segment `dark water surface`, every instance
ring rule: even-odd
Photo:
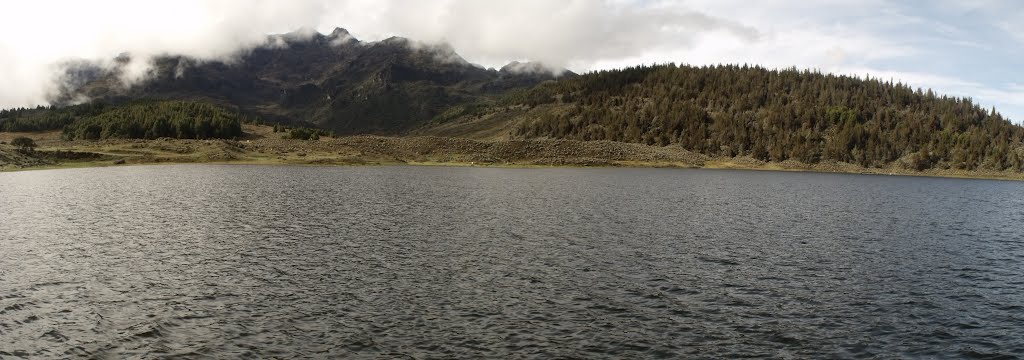
[[[200,165],[127,167],[0,173],[0,357],[222,358],[247,357],[466,358],[885,357],[945,357],[1012,358],[1024,356],[1024,182],[738,171],[631,169],[513,169],[421,167],[277,167]]]

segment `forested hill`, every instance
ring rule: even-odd
[[[747,66],[678,67],[670,64],[591,73],[513,93],[496,103],[461,106],[435,119],[436,128],[457,132],[487,124],[503,123],[511,138],[564,138],[584,140],[608,140],[659,145],[677,145],[703,154],[727,156],[748,156],[767,161],[795,160],[808,163],[839,161],[877,168],[899,160],[903,165],[921,169],[934,167],[964,169],[1021,169],[1024,164],[1024,130],[992,110],[981,108],[969,99],[947,97],[882,80],[829,75],[808,71],[767,69]]]

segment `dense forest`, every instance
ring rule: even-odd
[[[176,101],[143,101],[124,105],[113,106],[98,102],[62,107],[47,107],[4,109],[0,111],[0,131],[13,132],[28,132],[58,130],[63,129],[64,138],[69,140],[78,139],[132,138],[151,139],[162,137],[183,138],[233,138],[241,135],[241,123],[246,117],[216,105],[200,102]]]
[[[658,65],[597,72],[556,82],[547,82],[532,89],[514,92],[498,103],[487,106],[467,106],[467,116],[473,117],[528,108],[512,131],[514,137],[525,138],[547,137],[586,140],[606,140],[662,145],[676,144],[692,151],[721,156],[748,156],[767,161],[796,160],[812,164],[831,159],[875,168],[898,160],[920,169],[935,167],[966,169],[1020,170],[1024,165],[1024,128],[1013,124],[996,112],[979,107],[969,99],[947,97],[878,79],[861,79],[793,69],[775,70],[746,66],[679,67],[672,65]]]
[[[69,140],[78,139],[90,140],[112,138],[125,138],[152,139],[163,137],[190,139],[225,138],[234,138],[242,135],[241,123],[242,115],[209,103],[178,101],[164,101],[162,102],[142,102],[115,107],[94,116],[78,119],[64,127],[64,137]]]
[[[99,102],[62,107],[51,106],[47,107],[4,109],[0,109],[0,131],[11,132],[25,132],[58,130],[80,118],[97,115],[101,113],[108,107],[104,104]]]

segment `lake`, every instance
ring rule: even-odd
[[[172,165],[96,168],[0,173],[0,357],[227,358],[243,357],[460,358],[668,358],[687,357],[896,358],[933,357],[1012,358],[1024,356],[1024,182],[829,174],[715,170],[580,168],[331,167]]]

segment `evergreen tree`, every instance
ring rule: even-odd
[[[1024,149],[1024,128],[1013,124],[993,109],[983,108],[966,99],[938,96],[933,92],[881,81],[792,69],[776,70],[745,66],[719,66],[699,67],[664,65],[600,71],[511,93],[486,111],[476,107],[478,113],[499,112],[509,108],[528,108],[510,134],[522,138],[563,138],[583,140],[608,140],[661,145],[671,144],[708,155],[749,156],[762,160],[779,161],[793,159],[809,163],[839,161],[872,167],[902,161],[918,168],[939,167],[970,169],[1013,169]]]

